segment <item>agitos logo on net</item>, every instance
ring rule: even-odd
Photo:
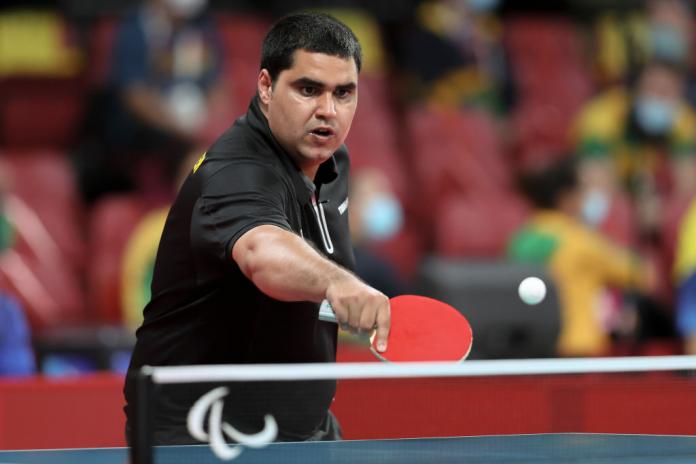
[[[264,428],[256,434],[245,434],[237,430],[229,424],[222,421],[222,413],[224,405],[223,399],[230,391],[225,387],[217,387],[199,398],[192,407],[187,417],[187,428],[192,437],[202,442],[208,442],[215,455],[222,460],[231,460],[237,457],[243,450],[243,446],[254,448],[261,448],[274,441],[278,432],[278,427],[274,418],[270,415],[265,415],[265,421]],[[227,444],[224,435],[238,444],[236,445]],[[206,417],[208,417],[208,427],[206,432],[204,425]]]

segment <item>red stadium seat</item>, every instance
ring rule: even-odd
[[[422,108],[418,108],[411,111],[408,116],[412,145],[412,160],[423,208],[432,215],[434,211],[433,205],[438,204],[442,198],[452,194],[468,194],[476,192],[477,195],[510,191],[513,185],[509,162],[504,156],[495,127],[491,119],[482,113],[447,110],[434,111]]]
[[[504,29],[506,47],[509,52],[510,66],[518,93],[518,103],[511,119],[514,151],[518,162],[523,165],[545,162],[570,149],[570,130],[577,112],[593,92],[592,78],[586,64],[581,36],[576,26],[568,18],[530,16],[512,18],[506,21]]]
[[[219,13],[216,17],[216,21],[223,48],[225,71],[225,82],[231,85],[232,95],[236,115],[245,112],[249,101],[256,91],[256,83],[260,64],[259,59],[262,41],[271,24],[271,20],[257,15],[229,14]]]
[[[11,194],[5,200],[6,210],[15,227],[15,242],[13,248],[2,256],[2,284],[4,288],[18,297],[26,309],[33,328],[38,331],[58,325],[79,321],[86,317],[84,310],[84,291],[81,279],[84,263],[84,242],[81,232],[81,205],[78,200],[70,166],[63,154],[47,152],[3,152],[3,166],[6,170]]]
[[[528,205],[517,196],[509,193],[470,195],[453,195],[442,200],[439,205],[435,227],[435,254],[446,257],[499,257],[504,253],[510,236],[519,228],[528,216],[529,210]]]
[[[116,36],[117,18],[108,16],[97,19],[93,24],[88,45],[88,64],[86,72],[86,77],[87,81],[91,87],[96,88],[105,85],[109,75],[112,56],[112,50]]]
[[[89,305],[100,323],[119,324],[123,323],[121,297],[121,278],[122,258],[128,238],[138,222],[150,207],[136,195],[124,195],[104,198],[95,205],[89,220],[89,257],[87,277],[89,291],[87,297]]]
[[[0,144],[9,148],[66,148],[75,143],[85,107],[83,84],[81,78],[41,77],[15,77],[0,80]]]
[[[83,208],[77,191],[75,175],[65,153],[43,150],[39,151],[1,151],[8,170],[12,191],[37,213],[66,261],[76,270],[81,270],[84,265],[84,239],[82,235]]]
[[[387,96],[386,83],[382,78],[374,76],[362,76],[360,81],[359,98],[359,103],[349,135],[346,141],[351,157],[351,166],[354,171],[364,168],[376,168],[383,172],[390,181],[394,190],[403,201],[409,202],[409,174],[407,170],[407,157],[402,154],[399,144],[397,129],[392,109]]]
[[[584,53],[583,49],[582,38],[576,25],[568,17],[532,16],[518,16],[507,19],[504,24],[504,41],[514,65],[519,60],[539,63],[550,62],[557,63],[578,62]]]

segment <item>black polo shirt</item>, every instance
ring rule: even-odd
[[[298,169],[273,137],[259,106],[258,98],[254,98],[247,112],[213,144],[185,181],[168,215],[156,258],[152,286],[152,299],[144,311],[144,322],[137,332],[137,341],[131,362],[130,372],[144,366],[215,364],[335,362],[337,325],[318,321],[318,304],[311,302],[280,302],[262,293],[240,270],[230,255],[237,239],[252,228],[265,224],[274,225],[302,236],[327,258],[349,269],[353,269],[354,261],[348,227],[347,199],[349,162],[346,147],[341,147],[331,159],[321,165],[313,183]],[[335,393],[335,382],[314,381],[277,384],[233,385],[224,410],[225,420],[243,430],[252,431],[262,424],[262,414],[268,412],[275,416],[281,429],[280,440],[297,440],[309,437],[321,423]],[[158,430],[184,430],[186,414],[192,403],[205,390],[197,387],[175,392],[168,387],[159,395],[155,423]],[[132,401],[133,385],[127,380],[125,390],[127,403]]]

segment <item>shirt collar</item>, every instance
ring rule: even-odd
[[[266,142],[280,158],[286,168],[291,174],[296,190],[303,203],[309,202],[311,196],[322,184],[326,184],[335,180],[338,176],[338,170],[336,161],[334,155],[319,166],[314,182],[311,181],[294,163],[290,157],[274,137],[271,131],[266,118],[261,109],[258,94],[252,98],[247,114],[247,119],[251,127],[260,134]]]

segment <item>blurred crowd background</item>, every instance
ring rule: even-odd
[[[546,356],[593,356],[696,353],[696,40],[693,3],[685,0],[543,1],[481,0],[318,1],[184,0],[102,1],[67,0],[59,1],[4,1],[0,16],[0,375],[39,373],[58,375],[102,369],[123,371],[149,289],[152,264],[170,200],[207,145],[244,113],[255,90],[261,41],[274,18],[304,7],[328,12],[348,24],[358,35],[364,50],[358,109],[347,143],[352,157],[351,225],[360,276],[388,294],[421,293],[450,301],[471,319],[476,335],[474,357],[487,358]],[[550,287],[546,300],[538,306],[523,305],[516,294],[518,281],[530,274],[542,276]]]

